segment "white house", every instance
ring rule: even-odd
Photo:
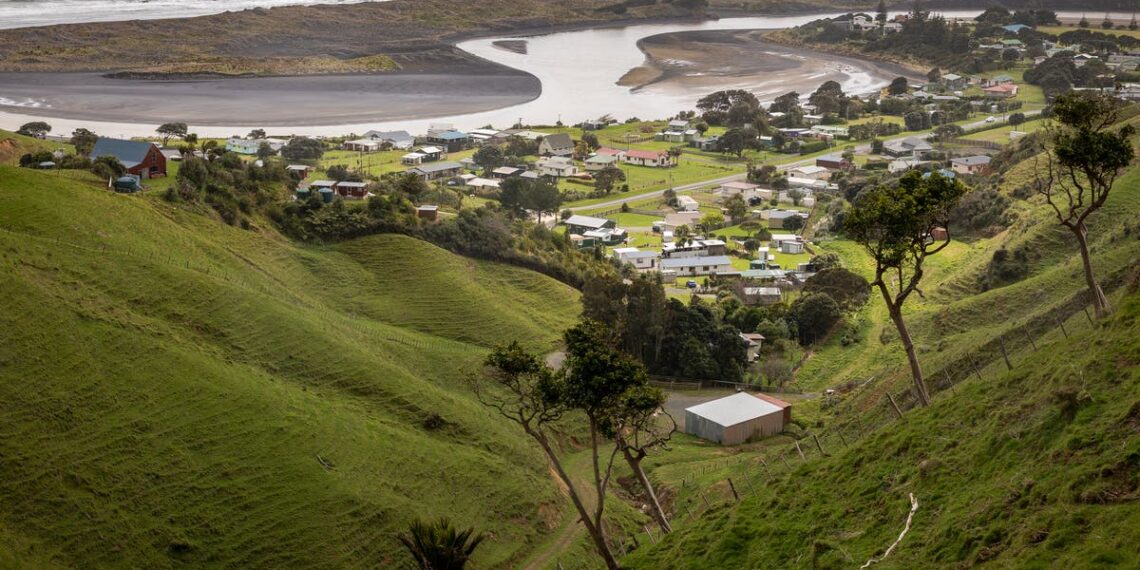
[[[619,155],[613,154],[595,154],[595,155],[585,160],[584,162],[586,170],[592,172],[599,171],[611,165],[615,165],[619,160]]]
[[[382,131],[370,130],[365,133],[363,138],[374,140],[391,145],[394,148],[404,150],[411,149],[415,144],[415,139],[411,134],[406,131]]]
[[[669,167],[675,165],[675,159],[666,151],[629,150],[620,155],[623,162],[634,165],[654,167]]]
[[[830,171],[826,168],[814,165],[806,165],[793,168],[788,170],[789,178],[799,178],[817,180],[824,180],[830,176]]]
[[[667,214],[665,217],[664,223],[662,226],[663,231],[671,232],[684,225],[691,227],[695,225],[700,219],[700,212],[677,212],[679,213]]]
[[[614,258],[620,262],[632,264],[637,270],[654,270],[658,268],[658,262],[661,257],[659,253],[651,251],[643,251],[633,247],[622,247],[620,248],[614,248],[612,253]]]
[[[761,187],[759,185],[743,181],[733,181],[721,184],[717,191],[721,196],[728,197],[737,194],[743,195],[747,198],[750,194]]]
[[[280,139],[269,138],[263,139],[246,139],[233,137],[227,140],[226,149],[228,151],[248,155],[256,155],[262,143],[267,143],[274,153],[279,152],[285,145],[287,141]]]
[[[726,255],[727,251],[727,243],[721,240],[709,239],[703,240],[695,240],[683,246],[675,243],[664,243],[661,254],[663,258],[703,257],[713,257]]]
[[[555,133],[543,137],[538,150],[540,155],[549,156],[570,157],[574,152],[574,144],[569,134],[565,133]]]
[[[680,276],[717,275],[725,275],[738,273],[732,266],[729,256],[707,256],[705,257],[686,257],[661,259],[660,264],[662,272]]]
[[[682,195],[676,198],[679,211],[686,212],[696,212],[699,208],[699,202],[690,196]]]
[[[578,173],[578,168],[569,157],[563,156],[553,156],[540,159],[535,163],[540,175],[558,178],[570,176],[574,175]]]

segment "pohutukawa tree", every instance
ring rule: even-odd
[[[907,355],[918,400],[924,406],[929,405],[930,398],[914,346],[903,315],[903,305],[913,293],[922,294],[919,286],[924,274],[924,264],[927,258],[945,249],[951,242],[949,227],[950,213],[968,189],[958,180],[945,178],[937,173],[924,177],[916,171],[903,176],[897,185],[876,187],[866,191],[858,198],[851,212],[844,218],[843,225],[847,234],[867,250],[875,262],[875,278],[871,285],[880,291]]]
[[[1095,276],[1089,251],[1087,219],[1104,205],[1118,176],[1128,168],[1135,156],[1130,138],[1136,131],[1130,124],[1113,129],[1120,103],[1108,95],[1075,92],[1057,97],[1052,110],[1056,122],[1046,129],[1046,155],[1044,168],[1038,168],[1035,189],[1053,210],[1060,224],[1073,234],[1078,244],[1089,294],[1097,315],[1103,318],[1109,311],[1108,301]]]

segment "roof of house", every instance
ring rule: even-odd
[[[444,152],[444,150],[438,147],[434,146],[425,146],[420,148],[417,152],[428,154],[438,154]]]
[[[547,135],[543,138],[543,143],[553,149],[558,150],[573,149],[573,143],[569,134],[565,133],[557,133],[553,134]]]
[[[613,155],[615,156],[624,154],[627,151],[605,147],[601,147],[596,151],[596,155]]]
[[[982,155],[957,158],[952,159],[952,163],[965,166],[972,166],[987,165],[992,161],[991,157]]]
[[[724,188],[736,190],[752,190],[760,187],[759,185],[743,181],[733,181],[731,182],[723,183],[720,188]]]
[[[745,287],[743,291],[745,295],[754,296],[781,296],[781,290],[777,287]]]
[[[309,186],[311,187],[326,188],[330,188],[336,185],[336,181],[328,180],[318,180],[310,183]]]
[[[365,188],[368,184],[364,182],[346,181],[340,181],[342,182],[337,182],[337,186],[341,188]]]
[[[952,73],[949,73],[942,75],[942,79],[948,81],[956,81],[962,79],[962,76]]]
[[[620,253],[615,248],[614,253],[618,255],[622,259],[641,259],[658,258],[660,257],[660,253],[652,251],[642,251],[635,248],[620,248],[623,249],[632,249],[635,251],[624,251]]]
[[[611,154],[596,154],[595,156],[588,158],[585,162],[589,164],[610,164],[617,161],[618,159],[617,155]]]
[[[636,150],[630,150],[625,152],[625,156],[633,158],[652,160],[656,160],[668,154],[666,151],[658,151]]]
[[[90,158],[97,158],[101,156],[115,156],[126,168],[131,168],[143,162],[154,145],[153,143],[147,142],[105,138],[99,138],[90,154]]]
[[[1009,83],[1005,83],[984,88],[983,91],[986,92],[993,92],[1010,93],[1015,92],[1019,89],[1016,84]]]
[[[365,133],[363,137],[381,140],[403,141],[415,139],[412,135],[406,131],[381,131],[371,130]]]
[[[568,225],[570,225],[594,228],[599,228],[603,227],[609,223],[609,220],[601,218],[579,215],[573,215],[564,222]]]
[[[738,393],[688,408],[684,411],[691,413],[725,427],[736,425],[757,418],[780,412],[791,405],[783,402],[779,404],[773,402],[774,398],[761,398],[745,392]]]
[[[420,165],[408,170],[411,171],[418,171],[426,174],[440,172],[450,170],[456,170],[463,167],[460,163],[452,161],[443,161]]]
[[[791,172],[798,172],[802,174],[807,174],[807,175],[823,173],[828,171],[828,169],[823,167],[814,165],[808,166],[801,166],[790,169]]]
[[[495,174],[509,176],[521,172],[521,169],[513,167],[507,166],[504,166],[496,168],[492,171]]]
[[[883,145],[889,148],[903,150],[932,150],[933,148],[929,142],[919,137],[911,137],[888,141]]]
[[[1003,30],[1013,33],[1017,33],[1023,29],[1031,28],[1032,27],[1027,25],[1018,23],[1019,24],[1011,24],[1003,26]]]
[[[439,131],[428,134],[432,138],[440,140],[449,141],[461,140],[469,138],[467,134],[459,131],[449,130],[451,131]]]
[[[344,142],[348,145],[371,146],[379,146],[381,143],[381,141],[366,138],[358,139]]]
[[[731,259],[727,256],[700,256],[696,257],[674,258],[663,259],[660,266],[664,269],[685,268],[699,266],[716,266],[731,265]]]
[[[817,158],[817,162],[821,161],[839,163],[847,161],[841,154],[831,154],[823,156]]]
[[[774,209],[766,211],[769,219],[787,219],[793,217],[799,217],[808,218],[808,213],[792,210],[787,210]]]

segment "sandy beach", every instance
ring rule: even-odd
[[[542,92],[539,80],[527,73],[489,65],[478,73],[471,69],[463,73],[402,73],[292,77],[202,79],[182,81],[115,80],[92,73],[0,73],[0,108],[32,115],[110,121],[161,123],[176,120],[198,125],[228,125],[254,122],[268,127],[396,120],[472,113],[515,105],[535,98]]]
[[[878,85],[900,75],[912,77],[913,73],[897,65],[837,56],[778,45],[764,40],[765,30],[712,30],[661,34],[642,39],[637,44],[646,55],[646,63],[622,77],[621,84],[637,90],[656,92],[686,92],[707,93],[714,89],[737,88],[752,90],[761,100],[769,100],[794,90],[804,96],[824,82],[832,80],[848,85],[848,90],[857,92],[860,85]]]

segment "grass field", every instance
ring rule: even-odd
[[[415,516],[446,515],[494,534],[475,557],[480,567],[515,567],[556,524],[565,508],[537,450],[471,399],[461,380],[493,343],[518,338],[535,350],[546,350],[579,311],[575,291],[531,271],[463,259],[411,238],[387,235],[320,249],[294,245],[267,228],[245,232],[149,197],[104,192],[95,180],[63,180],[42,172],[0,167],[0,330],[4,331],[0,349],[0,506],[0,564],[43,566],[392,567],[400,559],[393,535]],[[422,422],[433,413],[443,418],[442,428],[428,429]]]

